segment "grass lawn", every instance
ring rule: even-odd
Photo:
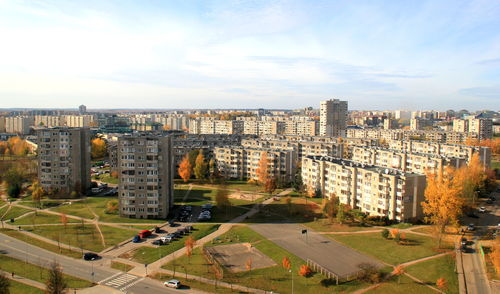
[[[47,208],[56,207],[60,205],[64,202],[66,201],[62,200],[41,200],[40,203],[40,205],[42,209]],[[39,204],[37,202],[31,201],[23,201],[19,203],[22,205],[29,206],[35,208],[39,208]]]
[[[188,236],[192,236],[196,241],[207,235],[217,230],[220,225],[196,225],[193,232],[189,235],[185,235],[181,238],[167,245],[163,245],[158,247],[149,247],[143,246],[136,249],[131,253],[133,260],[144,264],[151,263],[184,247],[184,243]],[[129,252],[124,255],[129,256]]]
[[[308,278],[299,276],[297,272],[300,266],[306,263],[303,260],[286,251],[246,226],[236,226],[229,231],[207,246],[212,246],[244,242],[249,242],[263,253],[275,261],[278,265],[270,267],[237,273],[225,271],[223,281],[280,293],[291,293],[291,288],[290,273],[281,266],[283,257],[287,256],[290,260],[292,265],[295,293],[338,293],[351,292],[367,285],[361,282],[355,281],[344,283],[338,286],[331,286],[327,288],[320,286],[320,281],[325,278],[317,273]],[[189,262],[187,256],[182,256],[167,264],[163,265],[164,268],[177,271],[181,277],[184,271],[183,266],[187,272],[194,275],[208,277],[214,279],[213,271],[208,265],[199,248],[194,250]]]
[[[94,176],[93,175],[92,180],[96,180],[107,183],[112,184],[118,184],[118,178],[115,178],[110,175],[111,174],[106,173],[98,176]]]
[[[10,257],[5,255],[0,255],[0,268],[5,271],[9,272],[13,272],[17,275],[36,281],[43,283],[45,282],[49,275],[49,271],[47,268],[43,267],[16,259]],[[64,274],[63,274],[69,288],[84,288],[92,286],[92,282],[78,278]],[[49,264],[45,264],[43,265],[49,267]]]
[[[62,224],[60,216],[46,213],[38,211],[35,215],[34,213],[28,216],[26,216],[17,220],[15,220],[14,224],[17,225],[31,225],[34,223],[35,225],[40,224]],[[79,220],[67,217],[67,222],[70,223],[81,223],[81,221]]]
[[[111,267],[115,269],[121,270],[122,271],[127,272],[134,268],[134,266],[127,264],[119,262],[114,261],[111,263]]]
[[[11,206],[11,208],[6,214],[4,213],[8,210],[9,206],[6,206],[0,210],[0,218],[1,216],[3,220],[9,220],[13,218],[15,219],[16,218],[20,216],[33,211],[33,210],[23,208],[14,206]]]
[[[408,277],[403,275],[400,279],[398,284],[398,277],[393,277],[388,281],[383,283],[375,289],[371,290],[366,293],[371,294],[384,294],[388,293],[395,294],[427,294],[425,293],[433,294],[438,293],[433,290],[422,284],[416,282]]]
[[[81,201],[75,202],[69,205],[63,205],[51,210],[64,213],[71,215],[78,216],[83,218],[92,219],[94,218],[92,211],[99,216],[99,221],[105,222],[118,223],[161,223],[167,220],[141,219],[136,219],[120,217],[118,214],[109,214],[105,213],[106,205],[108,201],[113,200],[117,200],[117,197],[87,197],[86,199]]]
[[[435,245],[434,239],[429,237],[406,233],[406,238],[413,243],[410,245],[399,245],[393,240],[383,238],[380,233],[365,233],[367,234],[337,235],[327,235],[327,236],[348,246],[386,262],[394,265],[429,256],[439,253],[434,249]]]
[[[82,258],[82,253],[64,248],[60,248],[56,245],[51,244],[31,237],[27,235],[15,230],[5,229],[0,229],[0,232],[30,244],[44,249],[49,251],[64,255],[69,257],[78,258],[76,259]]]
[[[15,280],[9,280],[10,284],[10,294],[44,294],[44,291],[38,288],[27,285]]]
[[[239,291],[219,286],[215,289],[215,285],[207,284],[201,282],[196,280],[185,279],[184,272],[180,272],[174,277],[181,282],[181,284],[191,289],[195,289],[210,293],[223,294],[244,294],[250,292]],[[156,273],[153,278],[164,282],[165,281],[172,279],[171,275],[160,273]]]
[[[36,226],[35,230],[31,232],[56,241],[60,238],[61,243],[81,248],[92,251],[99,252],[107,248],[115,245],[129,238],[132,238],[135,234],[134,232],[127,229],[121,229],[103,225],[99,225],[104,236],[105,241],[105,245],[103,245],[99,234],[94,224],[85,224],[82,228],[81,224],[74,225],[68,225],[65,230],[64,226]]]
[[[414,265],[410,266],[405,269],[408,273],[424,282],[435,286],[437,279],[442,277],[445,278],[448,283],[448,290],[446,293],[459,293],[457,273],[456,275],[455,271],[455,260],[453,256],[448,255],[441,257],[421,262]]]
[[[306,224],[314,222],[321,218],[323,216],[319,212],[319,207],[315,201],[311,201],[311,198],[306,199],[302,197],[290,197],[291,201],[291,205],[287,204],[288,196],[275,198],[276,200],[262,208],[260,212],[245,222],[252,223],[258,222],[257,223],[278,221],[287,219],[299,223]]]

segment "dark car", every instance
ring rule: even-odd
[[[162,245],[166,244],[160,239],[156,239],[158,240],[155,240],[151,243],[154,245]]]
[[[473,224],[469,224],[467,227],[467,231],[474,231],[475,229],[475,225]]]
[[[461,252],[466,253],[468,252],[468,247],[466,245],[462,245],[460,248]]]
[[[461,240],[461,244],[462,246],[466,246],[468,242],[466,238],[464,237],[462,237]]]
[[[101,257],[98,254],[90,252],[88,252],[84,254],[83,259],[89,261],[91,261],[99,259]]]
[[[137,243],[140,242],[141,239],[139,235],[138,235],[134,236],[134,237],[132,241],[133,243]]]
[[[187,232],[191,232],[193,229],[194,228],[190,225],[188,226],[186,226],[185,229]]]
[[[173,221],[170,221],[169,224],[170,227],[175,227],[176,225],[177,224]]]
[[[489,204],[493,204],[493,200],[491,199],[489,199],[485,201],[487,202],[485,203]]]
[[[160,233],[162,231],[159,227],[155,227],[154,230],[155,233]]]
[[[473,212],[468,212],[467,211],[466,216],[473,218],[478,218],[480,217]]]

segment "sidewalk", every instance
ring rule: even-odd
[[[45,284],[32,280],[16,275],[15,274],[13,278],[11,274],[11,273],[1,270],[0,271],[0,272],[4,274],[5,277],[11,280],[21,283],[40,289],[45,290],[46,286]]]

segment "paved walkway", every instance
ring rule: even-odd
[[[37,281],[32,280],[16,275],[15,274],[13,278],[11,274],[11,273],[1,270],[0,271],[0,272],[4,274],[5,277],[14,281],[21,283],[40,289],[45,290],[46,286],[46,285]]]

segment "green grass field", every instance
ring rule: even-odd
[[[62,200],[41,200],[40,203],[41,208],[43,209],[52,207],[56,207],[60,205],[64,202],[66,201]],[[27,201],[23,199],[19,204],[32,207],[35,208],[39,208],[39,204],[37,202],[31,201]]]
[[[222,286],[215,287],[215,285],[207,284],[197,281],[198,280],[185,279],[185,274],[182,268],[181,272],[177,273],[175,277],[177,279],[181,282],[181,284],[191,289],[195,289],[203,291],[208,293],[225,294],[243,294],[250,293],[245,291],[231,290],[230,288],[220,287]],[[159,280],[163,282],[172,279],[171,275],[161,273],[157,273],[152,276],[152,278]]]
[[[365,234],[327,235],[327,236],[348,246],[386,262],[394,265],[429,256],[437,254],[436,250],[434,250],[435,244],[433,238],[407,233],[406,238],[412,242],[412,245],[399,245],[393,240],[383,238],[380,233],[367,233]]]
[[[92,211],[99,216],[99,221],[105,222],[118,223],[161,223],[167,220],[141,219],[136,219],[120,217],[118,214],[109,214],[105,213],[106,205],[108,201],[115,200],[118,198],[116,197],[89,197],[86,199],[81,201],[75,202],[69,205],[60,206],[51,210],[67,214],[89,219],[93,219],[94,217]]]
[[[145,264],[147,263],[151,263],[184,247],[184,243],[187,238],[191,235],[196,241],[207,235],[217,230],[220,225],[196,225],[193,232],[189,235],[185,235],[181,238],[172,242],[167,245],[163,245],[156,248],[144,246],[140,247],[133,251],[132,259],[137,262]]]
[[[437,279],[443,277],[448,283],[448,289],[447,293],[459,293],[458,284],[458,280],[457,275],[455,272],[455,260],[453,256],[448,255],[441,257],[421,262],[414,265],[410,266],[405,269],[408,273],[421,280],[427,283],[435,286]]]
[[[9,272],[13,272],[17,275],[36,281],[43,283],[45,282],[49,275],[49,271],[47,268],[37,265],[29,263],[3,255],[0,255],[0,268],[5,271]],[[84,288],[89,287],[93,284],[91,282],[64,274],[64,278],[70,288]],[[48,267],[49,263],[44,266]]]
[[[96,176],[92,176],[92,180],[97,180],[105,183],[114,184],[118,184],[118,178],[115,178],[113,177],[109,174],[101,174],[103,175]]]
[[[394,294],[433,294],[438,293],[433,290],[422,284],[416,282],[408,277],[403,275],[400,279],[398,284],[398,277],[393,277],[388,281],[383,283],[375,289],[371,290],[365,293],[372,294],[385,294],[389,293]]]
[[[298,270],[301,265],[306,264],[303,260],[297,257],[283,249],[246,226],[238,226],[232,228],[230,231],[219,237],[219,241],[215,241],[207,246],[213,246],[243,242],[249,242],[263,253],[275,261],[277,265],[271,267],[236,273],[225,271],[223,281],[280,293],[291,293],[291,274],[281,266],[282,260],[285,256],[289,258],[291,262],[295,293],[313,294],[322,293],[347,293],[368,285],[364,283],[355,281],[326,288],[320,285],[320,281],[325,278],[317,273],[308,278],[303,277],[298,275]],[[200,247],[194,250],[190,260],[185,256],[180,257],[162,267],[164,268],[178,271],[181,278],[184,271],[183,266],[187,272],[194,275],[208,277],[214,279],[214,275],[202,254]]]
[[[15,221],[13,224],[18,225],[31,225],[36,224],[34,225],[45,224],[62,224],[61,220],[61,216],[42,212],[38,211],[35,215],[34,213],[30,215],[26,216]],[[81,223],[81,221],[79,220],[67,217],[67,222],[70,223]]]
[[[9,206],[6,206],[1,209],[0,210],[0,218],[1,216],[3,220],[9,220],[13,218],[15,219],[16,218],[20,216],[33,211],[33,210],[23,208],[15,206],[11,206],[10,211],[9,209],[8,211]],[[4,213],[7,212],[6,214]]]
[[[47,250],[53,252],[64,255],[69,257],[78,258],[76,259],[82,258],[82,252],[78,251],[69,250],[68,248],[64,248],[64,246],[60,247],[31,237],[27,235],[15,230],[5,229],[0,229],[0,232],[30,244]]]
[[[10,289],[10,294],[44,294],[44,291],[40,289],[33,287],[18,281],[14,280],[9,280],[10,282],[10,286],[9,291]]]
[[[82,224],[68,225],[66,229],[62,226],[36,226],[35,230],[31,232],[56,241],[59,239],[61,243],[81,248],[92,251],[99,252],[109,247],[113,246],[134,236],[135,232],[127,229],[123,229],[102,225],[100,227],[105,239],[105,245],[103,245],[99,234],[96,229],[95,225],[91,224],[85,224],[82,228]]]
[[[127,272],[134,268],[134,266],[131,266],[131,265],[119,262],[114,261],[111,263],[111,267],[115,269],[117,269],[121,271]]]

